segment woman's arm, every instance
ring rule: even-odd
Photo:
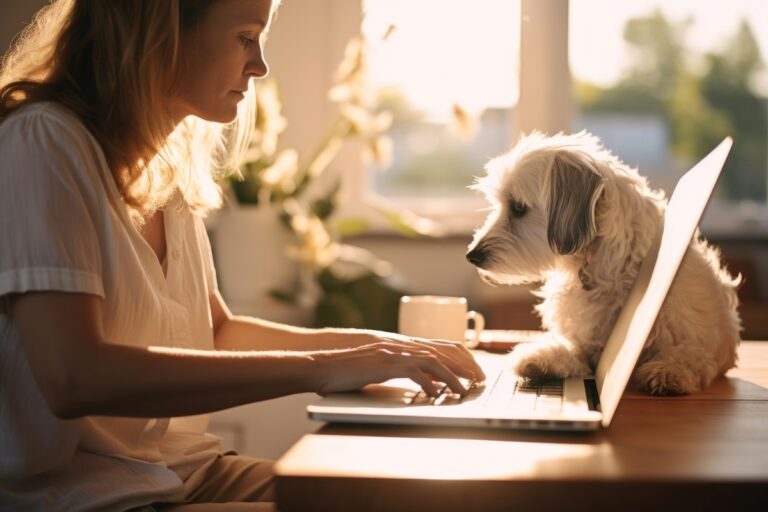
[[[105,339],[100,321],[102,300],[94,295],[54,292],[37,292],[13,296],[11,300],[11,315],[23,342],[33,374],[53,413],[63,418],[93,415],[148,417],[167,417],[209,412],[251,402],[299,392],[326,392],[358,388],[366,384],[396,377],[409,377],[431,393],[438,391],[433,380],[447,383],[456,392],[466,392],[458,377],[473,378],[474,372],[439,354],[409,349],[394,341],[383,341],[355,349],[323,351],[207,351],[158,347],[139,347],[111,344]]]
[[[311,329],[287,325],[252,317],[233,315],[218,291],[209,297],[213,321],[216,349],[229,351],[268,350],[319,350],[338,349],[358,347],[376,341],[375,331],[369,331],[346,329]]]
[[[416,346],[420,349],[428,348],[449,358],[457,365],[471,368],[480,379],[484,378],[482,371],[468,350],[461,344],[456,342],[420,339],[416,341],[408,337],[380,331],[356,329],[309,329],[282,324],[251,317],[233,315],[217,290],[209,297],[215,335],[215,345],[217,350],[334,350],[360,347],[378,342],[384,339],[395,341],[401,344]]]

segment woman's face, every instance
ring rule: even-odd
[[[196,26],[190,28],[180,55],[181,68],[179,86],[171,100],[174,115],[179,121],[188,115],[194,115],[206,120],[225,123],[235,119],[238,104],[243,98],[251,77],[265,77],[269,69],[262,53],[263,35],[269,25],[272,0],[218,0],[211,5],[202,19]]]

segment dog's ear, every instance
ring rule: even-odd
[[[561,156],[555,156],[549,178],[549,193],[547,239],[552,251],[563,255],[572,254],[587,246],[593,239],[596,233],[595,216],[596,204],[604,187],[604,183],[599,175],[587,166],[565,161]]]

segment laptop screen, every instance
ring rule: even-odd
[[[732,144],[732,139],[728,137],[708,155],[682,177],[676,186],[666,208],[662,230],[656,237],[643,262],[625,305],[617,319],[596,370],[596,379],[603,417],[603,426],[608,427],[653,325],[712,193]]]

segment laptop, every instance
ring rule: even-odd
[[[446,388],[438,398],[426,397],[418,385],[408,379],[393,379],[381,384],[367,385],[359,391],[329,394],[306,408],[310,419],[333,422],[552,430],[594,430],[609,426],[648,336],[712,193],[732,144],[732,139],[728,136],[709,154],[680,178],[666,207],[663,225],[642,263],[626,303],[616,321],[597,366],[594,377],[558,379],[537,382],[519,378],[510,368],[509,355],[476,352],[476,359],[486,373],[487,380],[464,397],[453,394]]]

